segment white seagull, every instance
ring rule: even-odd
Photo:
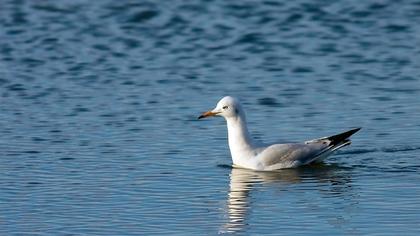
[[[339,149],[352,143],[348,138],[362,128],[357,128],[335,135],[328,137],[324,137],[307,141],[303,143],[293,143],[266,145],[257,144],[252,138],[249,133],[246,122],[245,113],[239,101],[235,97],[227,96],[220,100],[215,108],[202,114],[198,119],[213,116],[221,116],[225,118],[227,122],[228,134],[228,141],[234,167],[235,166],[260,171],[269,171],[287,168],[292,168],[321,161],[334,152]]]

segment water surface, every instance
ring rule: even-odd
[[[415,0],[397,1],[254,1],[232,2],[219,0],[190,2],[184,1],[0,1],[0,235],[213,235],[217,234],[272,235],[418,235],[420,220],[420,146],[419,142],[420,92],[420,2]],[[212,108],[223,95],[237,96],[243,101],[252,134],[256,139],[272,142],[280,140],[299,141],[334,134],[353,127],[364,127],[353,139],[353,145],[344,149],[321,165],[269,173],[262,173],[232,168],[226,137],[226,129],[223,119],[195,120],[201,112]]]

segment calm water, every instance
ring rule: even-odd
[[[250,235],[420,235],[420,1],[349,1],[225,1],[221,0],[205,1],[36,1],[0,0],[0,235],[210,235],[235,233]],[[364,127],[353,139],[353,144],[330,158],[322,165],[269,173],[261,173],[232,168],[226,137],[226,129],[223,119],[195,120],[201,112],[211,108],[224,95],[237,96],[243,101],[248,117],[251,132],[256,138],[269,142],[280,140],[299,141],[329,135],[354,127]]]

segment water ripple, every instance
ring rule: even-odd
[[[333,1],[258,1],[228,2],[219,0],[191,2],[174,0],[169,3],[150,1],[2,1],[0,19],[0,187],[0,235],[44,233],[54,235],[70,234],[107,235],[131,234],[135,235],[162,234],[202,235],[222,233],[253,235],[288,234],[381,235],[418,235],[418,197],[419,147],[417,143],[419,123],[418,93],[420,89],[418,64],[419,4],[416,0],[371,2]],[[196,116],[211,107],[223,95],[234,95],[241,99],[247,112],[251,133],[260,140],[302,140],[324,136],[348,127],[360,126],[364,129],[354,137],[352,145],[341,150],[322,165],[273,173],[258,173],[232,168],[223,121],[217,119],[198,122]]]

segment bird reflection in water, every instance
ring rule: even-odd
[[[294,169],[285,169],[277,171],[267,172],[260,172],[239,168],[232,168],[230,176],[230,186],[227,203],[227,222],[222,228],[220,233],[230,233],[246,231],[248,225],[247,216],[251,208],[250,194],[253,189],[259,186],[264,185],[281,188],[293,184],[298,184],[307,181],[322,183],[329,183],[330,188],[326,191],[321,190],[322,193],[337,195],[346,193],[351,189],[349,171],[342,171],[348,168],[339,167],[336,165],[326,165],[321,163],[314,166],[305,167]]]

